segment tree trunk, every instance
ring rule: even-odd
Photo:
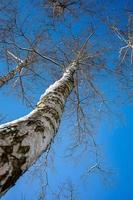
[[[63,113],[65,102],[70,93],[73,88],[73,75],[76,69],[77,64],[74,61],[66,70],[61,78],[48,88],[45,92],[41,97],[35,109],[27,115],[21,118],[11,122],[4,124],[0,126],[0,196],[4,194],[10,187],[14,185],[16,181],[37,159],[48,147],[53,139],[57,131],[59,126],[62,113]]]

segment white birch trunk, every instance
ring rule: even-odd
[[[73,62],[67,69],[61,78],[48,88],[45,92],[41,97],[36,107],[32,112],[25,116],[17,120],[4,124],[0,126],[0,196],[4,194],[10,187],[14,185],[16,181],[37,159],[48,147],[53,139],[58,129],[66,100],[70,93],[73,88],[73,75],[76,69],[76,62]]]

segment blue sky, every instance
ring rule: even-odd
[[[131,199],[133,198],[132,187],[132,183],[133,177],[132,173],[133,163],[133,158],[132,156],[133,152],[132,143],[133,135],[132,137],[133,130],[133,126],[132,122],[133,116],[133,106],[127,104],[122,110],[122,114],[124,114],[125,120],[124,124],[119,124],[115,126],[110,130],[107,124],[102,126],[98,134],[100,138],[100,143],[102,147],[102,151],[104,152],[104,158],[106,165],[110,169],[114,172],[113,181],[111,184],[104,184],[101,178],[97,175],[93,173],[90,175],[85,177],[85,180],[81,178],[84,171],[85,167],[88,163],[84,160],[81,166],[71,160],[66,159],[62,159],[61,153],[59,151],[62,146],[59,142],[59,147],[56,143],[55,148],[58,146],[59,150],[55,151],[56,155],[55,160],[55,169],[50,171],[49,178],[50,176],[50,182],[53,187],[55,187],[55,184],[65,182],[65,178],[72,181],[75,185],[76,189],[77,199],[86,200],[86,199],[93,200],[101,199],[108,200],[120,200]],[[27,172],[20,178],[15,186],[1,199],[4,200],[20,200],[24,198],[26,200],[30,199],[35,200],[38,198],[38,191],[40,187],[40,174],[42,177],[43,171],[41,170],[32,175],[32,170],[34,173],[34,166],[32,169]],[[67,134],[64,127],[59,130]],[[53,200],[50,197],[49,200]]]
[[[85,174],[88,164],[90,154],[86,153],[79,158],[68,158],[64,157],[64,152],[70,142],[70,137],[68,137],[68,132],[70,136],[72,129],[68,127],[72,123],[65,121],[65,114],[59,131],[59,135],[55,141],[52,148],[54,149],[54,164],[49,164],[48,172],[50,187],[58,190],[58,185],[63,184],[67,181],[72,181],[76,191],[76,200],[120,200],[133,199],[132,184],[133,186],[133,175],[132,171],[133,167],[133,149],[132,145],[133,137],[133,125],[132,121],[133,117],[133,105],[127,101],[126,103],[118,108],[114,106],[114,109],[119,111],[123,120],[110,119],[106,120],[102,117],[99,125],[95,124],[95,126],[98,126],[96,137],[97,137],[97,141],[101,149],[103,158],[103,162],[106,169],[111,169],[114,173],[113,177],[109,177],[112,179],[111,184],[102,182],[104,177],[100,177],[99,173],[94,173],[85,176],[85,180],[81,177]],[[37,200],[39,196],[40,187],[42,183],[43,177],[45,177],[44,168],[42,167],[36,167],[39,165],[43,166],[43,157],[41,157],[38,162],[19,179],[14,187],[11,188],[1,200]],[[6,117],[6,121],[18,118],[28,113],[31,110],[25,106],[18,97],[15,96],[9,88],[7,92],[4,88],[0,90],[1,113]],[[111,8],[107,10],[107,14],[117,13],[119,10],[119,18],[125,23],[127,19],[123,17],[123,10],[126,3],[130,3],[132,1],[126,1],[113,1]],[[115,48],[115,52],[104,56],[108,57],[108,64],[111,68],[114,64],[112,60],[117,58],[119,49]],[[100,39],[105,35],[103,42],[105,45],[107,37],[105,25],[98,27],[98,31],[97,35]],[[36,91],[35,90],[34,101],[36,102],[44,89],[42,86]],[[80,32],[80,26],[85,28],[85,24],[76,23],[74,31]],[[109,86],[104,86],[105,91],[114,86],[110,81]],[[19,8],[23,10],[25,1],[20,3]],[[30,11],[32,16],[36,16],[36,12]],[[49,195],[47,200],[55,200]],[[32,9],[27,5],[27,12]],[[86,23],[86,19],[84,18],[80,21]],[[119,47],[122,45],[119,43],[114,43]],[[100,22],[96,20],[96,26]],[[3,64],[1,61],[0,65],[1,69]],[[119,41],[115,38],[114,36],[114,41]],[[48,81],[50,82],[51,78],[50,76]],[[93,43],[97,43],[96,39]],[[125,92],[123,96],[125,100]],[[59,36],[56,35],[57,40]],[[51,154],[51,160],[53,155]]]

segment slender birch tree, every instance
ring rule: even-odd
[[[64,108],[66,100],[73,88],[74,84],[74,78],[73,76],[78,67],[78,63],[81,59],[82,53],[85,47],[86,42],[81,49],[78,56],[75,61],[72,62],[66,69],[61,78],[48,88],[45,92],[41,97],[35,109],[30,113],[24,117],[19,119],[0,126],[0,160],[0,177],[1,181],[0,186],[0,190],[1,194],[10,188],[16,181],[19,177],[28,167],[32,165],[43,152],[47,150],[53,140],[55,135],[58,130],[59,125]],[[25,61],[20,61],[20,65],[17,66],[17,70],[23,66],[21,63],[25,65]]]
[[[70,101],[71,106],[75,105],[76,120],[77,128],[75,142],[71,149],[73,149],[83,143],[84,149],[88,146],[87,138],[91,137],[94,147],[97,147],[93,137],[90,133],[89,127],[91,122],[90,117],[86,117],[86,112],[82,103],[85,102],[87,112],[91,115],[96,110],[98,114],[102,112],[106,112],[108,108],[107,102],[105,97],[98,87],[102,82],[102,76],[110,76],[114,79],[120,80],[119,83],[128,81],[129,73],[123,75],[123,62],[128,55],[126,49],[131,49],[131,65],[132,63],[132,30],[129,28],[132,20],[132,14],[129,18],[127,41],[125,38],[126,32],[122,33],[117,27],[117,24],[110,23],[109,18],[102,15],[105,10],[104,5],[98,5],[96,0],[95,2],[83,0],[76,1],[58,0],[47,0],[29,1],[28,12],[22,2],[17,3],[17,1],[3,0],[0,6],[0,19],[1,23],[0,30],[1,59],[7,62],[8,69],[0,77],[0,89],[12,84],[14,88],[20,87],[20,96],[32,107],[32,111],[28,115],[10,122],[0,125],[0,197],[13,186],[21,175],[35,162],[41,154],[49,149],[58,131],[62,115],[68,98],[71,92],[73,95]],[[120,40],[124,41],[128,45],[120,48],[120,56],[122,56],[122,62],[113,68],[107,66],[106,61],[105,54],[114,50],[109,41],[107,46],[104,40],[100,43],[101,38],[96,36],[95,32],[96,30],[95,23],[106,26],[112,34],[116,34]],[[28,76],[32,75],[38,79],[42,79],[41,74],[45,71],[50,71],[54,83],[50,85],[42,95],[36,106],[33,106],[25,91],[25,79],[31,82],[33,81]],[[82,22],[77,22],[87,19],[84,30],[86,31],[75,34],[77,28],[73,28],[75,22],[77,26],[81,26]],[[88,173],[95,169],[102,170],[98,160],[98,154],[96,150],[96,159],[94,165],[88,169]],[[92,45],[92,37],[97,46]],[[92,104],[95,107],[93,111],[90,108]],[[36,71],[41,68],[41,72]],[[36,8],[34,12],[31,9]],[[90,24],[90,18],[92,19]]]

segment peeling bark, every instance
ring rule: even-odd
[[[10,187],[14,185],[17,180],[37,159],[49,146],[58,130],[62,113],[63,113],[64,107],[66,100],[70,93],[73,88],[73,75],[76,69],[77,64],[74,61],[66,70],[61,78],[48,88],[45,92],[41,97],[36,107],[32,112],[25,116],[17,120],[4,124],[0,126],[0,196],[4,194]]]

